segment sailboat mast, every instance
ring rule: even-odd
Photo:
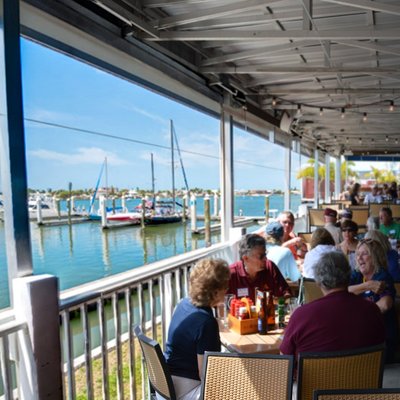
[[[154,170],[153,153],[151,153],[151,170],[152,184],[153,202],[153,209],[155,206],[155,187]]]
[[[174,145],[173,126],[173,122],[171,118],[170,123],[170,127],[171,147],[171,158],[172,178],[172,196],[173,208],[173,212],[175,212],[175,181],[174,162]]]

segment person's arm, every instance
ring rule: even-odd
[[[205,357],[201,354],[198,354],[197,356],[197,360],[198,366],[199,376],[202,381],[203,378],[202,374],[203,372],[203,357]]]
[[[301,245],[303,243],[303,239],[300,237],[297,237],[290,239],[282,243],[281,246],[284,247],[288,248],[294,245],[297,246]]]
[[[385,313],[393,307],[393,299],[391,296],[387,295],[386,295],[382,297],[376,302],[376,304],[379,308],[381,312],[381,313]]]
[[[371,280],[359,284],[351,285],[348,287],[348,291],[351,293],[358,295],[367,291],[371,291],[377,294],[381,293],[384,290],[385,286],[385,282],[383,281],[379,281]]]

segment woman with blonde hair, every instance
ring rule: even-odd
[[[315,266],[319,261],[323,254],[336,250],[335,242],[332,236],[328,230],[324,228],[317,228],[313,233],[311,239],[310,247],[311,249],[305,256],[303,267],[303,276],[306,278],[310,278],[314,279],[314,270]]]
[[[388,237],[378,230],[370,230],[366,233],[365,238],[370,238],[370,239],[378,241],[381,245],[384,251],[385,258],[387,263],[387,268],[389,273],[392,277],[395,282],[400,282],[400,278],[399,255],[397,250],[393,249],[390,244]],[[384,261],[380,261],[380,265],[384,263]]]
[[[357,269],[352,272],[350,284],[348,288],[349,292],[359,295],[370,301],[374,302],[378,307],[383,315],[385,324],[386,335],[387,361],[391,361],[396,349],[398,333],[397,322],[394,306],[396,291],[394,287],[393,280],[387,270],[387,262],[384,249],[378,241],[367,238],[360,241],[356,251]]]
[[[223,259],[203,259],[197,263],[190,273],[189,297],[182,299],[176,307],[170,324],[166,346],[165,357],[174,385],[178,400],[195,400],[199,398],[200,391],[203,355],[205,351],[220,351],[221,347],[218,324],[211,308],[223,303],[230,276],[229,265]],[[158,394],[158,398],[163,399]]]

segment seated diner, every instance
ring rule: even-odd
[[[190,273],[189,297],[182,299],[175,308],[169,328],[165,354],[166,361],[174,384],[176,395],[179,400],[194,400],[199,399],[203,357],[205,351],[221,351],[218,323],[214,317],[212,308],[223,303],[229,277],[229,265],[222,259],[204,259],[199,261]],[[163,398],[157,394],[158,400]]]
[[[387,270],[387,259],[382,246],[377,241],[370,239],[362,239],[358,245],[356,251],[357,269],[352,272],[350,285],[348,291],[353,293],[377,305],[384,318],[385,329],[386,357],[386,361],[390,362],[394,359],[398,338],[398,332],[397,319],[395,311],[394,304],[396,293],[392,278]]]
[[[237,298],[246,297],[250,297],[253,302],[255,302],[255,292],[256,288],[263,291],[271,291],[274,297],[281,297],[290,298],[292,294],[288,284],[276,265],[266,257],[266,242],[264,238],[256,234],[248,234],[243,237],[239,243],[239,254],[240,260],[230,266],[230,272],[229,287],[227,291],[228,294],[234,294]]]
[[[300,352],[318,352],[348,350],[372,346],[383,343],[385,339],[383,318],[375,304],[365,301],[347,290],[350,282],[351,270],[349,264],[342,252],[333,251],[323,255],[315,267],[315,281],[322,291],[324,296],[298,308],[293,313],[285,330],[283,341],[280,347],[280,353],[297,356]]]

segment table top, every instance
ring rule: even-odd
[[[243,353],[252,353],[275,354],[279,354],[279,348],[283,338],[283,329],[278,329],[268,332],[267,335],[261,335],[257,333],[251,334],[241,335],[233,331],[232,331],[220,324],[220,337],[222,345],[227,348],[230,352]]]

